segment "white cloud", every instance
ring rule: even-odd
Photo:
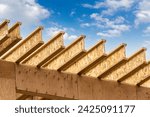
[[[45,8],[36,2],[36,0],[0,0],[0,17],[1,21],[3,19],[10,19],[12,21],[19,21],[23,22],[23,24],[28,26],[41,23],[41,19],[42,20],[49,17],[51,14],[52,13]]]
[[[130,8],[131,8],[132,4],[133,6],[134,0],[106,0],[103,2],[99,1],[95,2],[95,4],[94,5],[88,4],[82,4],[83,7],[93,9],[98,9],[104,7],[108,9],[102,11],[103,16],[105,14],[113,15],[112,14],[112,13],[117,11],[118,9],[122,9],[126,10]]]
[[[63,31],[65,32],[64,37],[65,40],[73,40],[77,38],[77,36],[75,35],[71,35],[66,32],[73,29],[72,28],[70,29],[69,29],[65,27],[59,26],[55,26],[53,27],[47,28],[46,31],[47,35],[51,37],[52,37],[58,33],[58,32]]]
[[[140,24],[141,23],[150,23],[150,1],[148,0],[141,0],[141,2],[139,2],[139,6],[137,11],[135,13],[136,18],[135,22],[136,26]]]
[[[144,32],[144,36],[150,36],[150,26],[149,26],[142,32]]]
[[[97,13],[94,13],[90,15],[91,19],[92,19],[96,22],[94,24],[92,21],[91,25],[89,22],[88,25],[85,23],[85,25],[81,24],[84,26],[88,26],[88,27],[91,26],[95,26],[99,28],[101,30],[103,31],[98,32],[97,35],[104,37],[115,37],[119,36],[124,32],[129,30],[130,28],[130,26],[125,23],[125,19],[121,16],[116,17],[118,18],[113,19],[109,20],[111,19],[106,18],[101,15]]]

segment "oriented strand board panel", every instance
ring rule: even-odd
[[[70,45],[63,51],[57,56],[55,57],[42,67],[44,67],[44,68],[57,70],[57,69],[63,65],[74,57],[76,56],[84,50],[84,40],[85,36],[80,36],[77,40]]]
[[[150,88],[150,79],[145,82],[141,85],[142,87],[147,87],[147,88]],[[149,71],[150,72],[150,71]],[[150,74],[150,73],[149,74]],[[149,93],[150,94],[150,93]]]
[[[37,46],[42,40],[42,27],[40,27],[38,28],[24,40],[20,43],[8,53],[4,56],[1,58],[7,61],[15,62],[19,59],[25,54],[30,51],[33,47]]]
[[[71,73],[75,73],[76,74],[83,68],[88,65],[95,60],[101,56],[105,53],[105,45],[104,45],[106,41],[104,40],[102,40],[98,43],[88,51],[87,52],[84,56],[77,61],[75,63],[65,70],[65,72]]]
[[[15,68],[15,64],[10,62],[2,61],[0,59],[0,100],[5,99],[3,100],[12,99],[16,99],[16,87],[15,82],[16,84],[15,79],[15,75],[16,77],[15,73],[16,75]]]
[[[129,58],[127,61],[127,62],[120,66],[115,69],[111,73],[104,77],[104,79],[109,80],[115,80],[115,81],[120,79],[121,78],[125,75],[127,74],[142,64],[145,63],[146,60],[145,55],[145,48],[143,48],[136,53],[130,57]]]
[[[108,53],[108,57],[106,58],[102,61],[101,61],[94,67],[86,73],[84,74],[87,76],[97,77],[104,72],[114,65],[118,63],[119,61],[124,59],[126,57],[125,52],[125,48],[126,44],[123,44],[121,45],[109,54]]]
[[[145,79],[146,77],[150,75],[150,62],[149,62],[143,67],[145,68],[142,68],[135,73],[130,76],[121,83],[124,83],[134,85],[136,85],[141,81]]]
[[[23,64],[36,66],[45,59],[47,58],[56,51],[63,47],[63,36],[64,32],[61,32],[59,33],[55,36],[49,41],[38,49],[35,53],[34,53],[28,58],[23,62]]]
[[[6,20],[0,24],[0,41],[1,39],[1,38],[5,36],[7,33],[8,35],[8,26],[9,20]]]
[[[0,56],[1,56],[11,48],[17,43],[21,40],[20,33],[20,27],[21,23],[19,22],[18,22],[12,26],[8,31],[8,36],[10,37],[6,39],[8,40],[6,40],[2,43],[0,45]]]

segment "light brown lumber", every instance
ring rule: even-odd
[[[100,57],[105,53],[105,45],[104,45],[106,41],[107,40],[102,40],[100,41],[94,46],[87,51],[85,55],[84,55],[78,60],[76,62],[66,69],[63,70],[66,72],[71,73],[75,73],[75,74],[80,72],[83,68],[87,67],[89,64],[93,62]]]
[[[8,23],[11,21],[7,20],[4,20],[0,25],[0,41],[1,39],[2,38],[6,35],[8,34]]]
[[[140,65],[144,63],[146,60],[145,53],[146,49],[144,48],[141,49],[134,54],[130,57],[128,58],[127,62],[118,67],[113,70],[115,71],[113,71],[103,78],[106,80],[114,80],[116,81],[121,78],[125,75],[129,73]]]
[[[21,40],[20,31],[20,27],[21,23],[19,22],[15,23],[8,31],[8,36],[7,37],[9,38],[4,38],[1,40],[2,42],[0,45],[0,56],[4,55],[8,50],[9,50]]]
[[[79,53],[80,52],[84,50],[84,40],[85,36],[84,35],[80,35],[82,36],[78,37],[78,39],[76,40],[65,49],[60,53],[56,56],[54,57],[44,65],[43,66],[44,68],[51,69],[55,69],[55,70],[57,69],[67,62],[73,57]]]
[[[57,34],[45,44],[38,49],[32,54],[28,57],[22,62],[23,64],[36,66],[40,67],[44,64],[43,61],[46,62],[48,62],[45,60],[50,60],[52,58],[52,54],[54,56],[58,53],[64,48],[63,45],[64,47],[63,42],[63,38],[64,32],[60,32]]]
[[[125,50],[126,44],[122,44],[120,45],[115,49],[111,52],[109,53],[107,57],[98,63],[91,69],[84,74],[84,75],[94,77],[98,77],[102,74],[107,70],[108,70],[114,65],[118,63],[118,62],[126,57],[125,52]]]
[[[30,54],[36,49],[43,44],[42,37],[42,31],[43,27],[38,27],[35,31],[30,34],[27,38],[21,41],[21,42],[5,55],[1,58],[7,61],[18,62],[18,63],[22,61],[25,57],[29,56],[29,54]]]

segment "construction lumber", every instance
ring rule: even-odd
[[[38,49],[36,50],[38,51],[36,51],[23,61],[22,64],[31,65],[40,67],[44,64],[41,64],[41,62],[48,62],[46,61],[48,57],[48,61],[49,60],[59,53],[60,51],[61,53],[61,49],[62,51],[64,47],[62,46],[64,46],[63,43],[63,38],[64,32],[60,32],[57,34],[45,44]]]
[[[0,100],[15,100],[16,98],[16,81],[15,79],[16,77],[15,72],[16,74],[15,68],[15,64],[13,63],[0,60]]]
[[[146,63],[146,62],[142,64],[137,67],[129,73],[125,75],[117,81],[120,81],[118,82],[127,83],[132,85],[136,85],[147,76],[150,74],[147,70],[150,70],[148,63]]]
[[[111,52],[110,53],[106,58],[101,61],[99,61],[99,64],[98,62],[96,66],[95,66],[84,74],[84,75],[94,77],[99,77],[100,79],[100,75],[107,71],[109,69],[114,65],[118,63],[120,61],[124,59],[125,59],[126,55],[125,54],[125,50],[126,44],[121,44],[121,45]]]
[[[7,61],[15,62],[19,63],[32,53],[34,51],[43,44],[42,37],[42,29],[43,29],[42,27],[38,27],[35,31],[30,34],[25,40],[23,40],[16,46],[3,56],[2,59],[6,60]]]
[[[97,44],[87,51],[85,55],[75,62],[73,63],[75,64],[73,64],[65,70],[64,68],[65,73],[66,72],[70,73],[74,73],[76,74],[84,68],[86,67],[95,60],[97,59],[105,53],[105,45],[104,45],[106,41],[105,40],[101,40],[101,41],[97,43]]]
[[[43,66],[44,68],[58,70],[61,66],[65,64],[72,59],[78,54],[82,52],[83,50],[84,52],[84,40],[85,36],[81,35],[80,37],[71,44],[59,54],[49,61],[44,65]]]
[[[4,20],[0,25],[0,41],[1,39],[2,38],[6,35],[8,34],[8,23],[11,21],[7,20]]]
[[[122,99],[133,99],[131,100],[138,99],[150,99],[150,89],[145,88],[141,87],[131,86],[133,85],[122,84],[112,81],[107,81],[96,79],[91,77],[83,76],[79,76],[75,74],[62,73],[54,70],[43,69],[39,69],[35,67],[23,65],[16,65],[16,84],[17,92],[20,93],[27,95],[37,96],[50,99],[101,99],[107,99],[105,100],[113,99],[117,100]],[[112,89],[113,91],[113,96],[112,93]]]
[[[117,81],[123,77],[131,72],[138,67],[144,64],[146,60],[145,54],[145,50],[147,49],[143,48],[141,49],[130,57],[128,59],[125,63],[120,66],[119,66],[116,68],[114,70],[104,77],[103,78],[103,79],[108,80],[113,80]]]
[[[18,22],[12,26],[8,31],[7,29],[7,33],[0,41],[0,57],[3,55],[10,49],[15,45],[21,40],[20,31],[20,26],[21,24],[22,23]]]

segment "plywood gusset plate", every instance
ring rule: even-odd
[[[39,27],[29,35],[29,36],[22,40],[20,33],[20,22],[15,23],[11,28],[8,28],[9,20],[6,20],[0,24],[0,99],[16,99],[20,100],[27,99],[25,100],[32,99],[96,99],[150,99],[150,61],[147,62],[146,59],[145,48],[142,48],[131,56],[126,58],[126,44],[122,44],[109,53],[105,52],[105,46],[106,40],[100,40],[98,43],[88,50],[85,50],[84,43],[85,36],[83,35],[79,36],[76,40],[66,47],[64,45],[63,38],[64,32],[59,32],[54,36],[50,40],[44,44],[42,40],[42,33],[43,27]],[[112,93],[112,88],[113,90],[113,96]]]

